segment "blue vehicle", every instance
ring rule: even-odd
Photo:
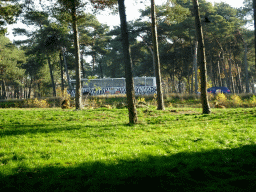
[[[226,87],[210,87],[212,88],[208,88],[207,91],[209,93],[214,93],[212,94],[221,93],[231,93],[229,89]]]

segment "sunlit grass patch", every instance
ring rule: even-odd
[[[234,164],[240,165],[239,171],[243,171],[246,164],[251,164],[254,157],[256,140],[255,127],[256,110],[252,108],[219,109],[212,109],[211,115],[202,115],[201,109],[191,108],[168,108],[164,111],[157,110],[153,107],[138,109],[139,123],[132,126],[128,126],[128,109],[114,109],[100,108],[92,110],[85,109],[79,111],[55,109],[0,109],[0,116],[1,127],[0,132],[0,175],[3,179],[0,184],[4,186],[9,185],[18,186],[18,184],[10,183],[17,176],[25,181],[24,185],[35,187],[32,183],[41,183],[40,190],[51,191],[58,190],[55,185],[59,185],[74,192],[80,189],[69,187],[75,184],[79,186],[96,186],[100,183],[129,183],[126,179],[132,178],[139,182],[143,178],[153,177],[151,178],[166,177],[170,179],[182,177],[189,180],[194,171],[210,172],[211,178],[206,182],[214,182],[221,185],[214,175],[220,176],[222,172],[228,171],[228,179],[221,182],[228,183],[230,178],[236,178],[240,175],[234,171]],[[31,179],[26,182],[27,177]],[[246,154],[241,153],[246,150]]]

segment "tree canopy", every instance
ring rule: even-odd
[[[49,67],[52,66],[53,77],[57,88],[61,80],[59,54],[65,48],[65,58],[67,66],[64,75],[64,84],[68,87],[67,71],[72,80],[77,76],[75,72],[76,52],[73,33],[72,14],[72,9],[76,8],[76,14],[79,45],[79,55],[81,62],[82,77],[87,78],[91,76],[100,77],[125,77],[124,63],[121,39],[120,26],[108,26],[99,22],[93,12],[88,12],[88,7],[95,9],[99,12],[103,9],[108,8],[114,9],[117,5],[117,1],[85,0],[66,1],[62,0],[48,1],[56,6],[44,6],[44,9],[37,10],[32,1],[25,6],[18,1],[1,1],[0,8],[0,24],[3,30],[4,24],[15,22],[15,18],[22,13],[22,9],[27,8],[22,15],[24,23],[35,30],[30,32],[26,29],[14,29],[16,35],[22,34],[28,37],[27,41],[14,42],[16,46],[9,42],[2,46],[0,54],[13,55],[13,58],[1,63],[2,70],[11,70],[16,68],[17,75],[11,77],[4,77],[8,82],[21,81],[18,74],[25,74],[27,83],[21,86],[36,90],[43,95],[43,91],[48,94],[52,94],[52,86]],[[254,32],[245,26],[253,19],[247,16],[252,14],[252,0],[244,0],[244,8],[234,8],[224,2],[212,4],[203,0],[199,0],[202,26],[204,33],[206,61],[207,65],[207,76],[208,80],[207,87],[214,86],[226,86],[236,93],[246,92],[246,83],[252,91],[255,73],[254,64],[255,53],[254,42]],[[200,80],[195,78],[196,74],[200,74],[200,68],[195,69],[193,62],[196,38],[194,11],[192,1],[186,0],[175,0],[156,7],[158,40],[164,91],[169,92],[191,93],[200,92],[200,86],[196,91],[195,80],[199,84]],[[140,17],[133,21],[128,22],[129,41],[131,49],[131,56],[134,76],[155,76],[152,52],[153,48],[150,15],[150,7],[140,10]],[[48,51],[51,65],[48,65],[47,52]],[[16,50],[19,54],[12,54],[11,50]],[[247,60],[248,67],[245,64],[245,53]],[[44,72],[44,80],[39,77]],[[3,35],[3,42],[7,41]],[[14,64],[9,60],[15,60]],[[20,57],[21,52],[24,56]],[[244,51],[247,46],[247,52]]]

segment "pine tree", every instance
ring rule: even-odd
[[[200,68],[201,89],[201,99],[203,111],[203,114],[207,114],[211,113],[210,108],[207,95],[207,72],[206,67],[205,48],[203,36],[203,32],[200,18],[199,5],[197,0],[193,0],[193,2],[195,13],[195,17],[196,29],[198,44],[198,60]]]
[[[130,52],[129,39],[127,27],[126,16],[125,11],[124,0],[118,0],[119,10],[121,26],[121,32],[122,38],[123,50],[125,65],[126,88],[126,92],[128,105],[129,117],[129,122],[130,124],[134,124],[137,123],[137,113],[135,103],[135,96],[133,79],[132,66],[132,64]]]
[[[151,12],[152,26],[152,30],[153,48],[155,69],[157,88],[157,96],[158,110],[164,110],[164,105],[163,96],[161,79],[160,64],[159,54],[158,47],[157,29],[156,22],[155,2],[154,0],[153,0],[151,0]]]

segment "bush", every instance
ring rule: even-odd
[[[34,108],[46,108],[50,107],[49,103],[45,100],[47,99],[38,100],[37,98],[33,99],[30,99],[24,100],[24,104],[23,107]]]
[[[226,95],[222,93],[218,93],[215,98],[215,101],[220,104],[226,104],[227,103],[227,99]]]
[[[255,107],[256,105],[256,99],[255,95],[254,95],[250,97],[249,102],[250,107]]]
[[[13,108],[11,107],[15,108],[13,107],[19,107],[20,106],[22,102],[20,101],[3,101],[5,102],[0,102],[0,108]]]
[[[243,103],[241,99],[238,95],[235,94],[231,96],[231,103],[236,106],[239,106]]]

